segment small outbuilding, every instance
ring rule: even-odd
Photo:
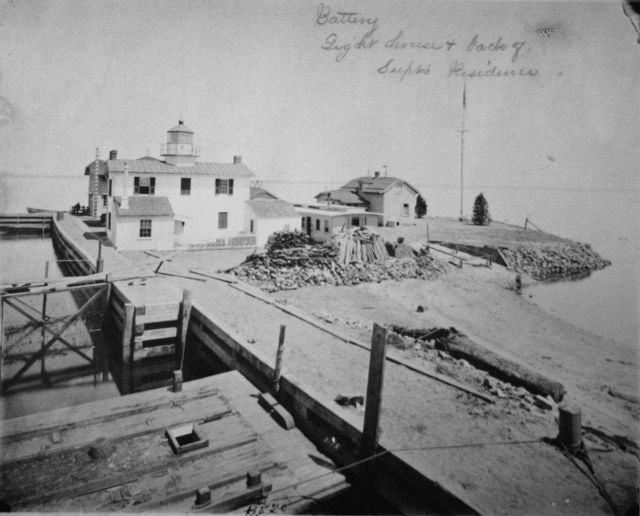
[[[300,227],[300,215],[292,205],[284,200],[273,199],[256,198],[246,202],[247,209],[245,211],[247,219],[246,224],[251,235],[255,235],[257,247],[264,247],[270,235],[278,231],[291,231]]]
[[[174,228],[174,213],[167,197],[145,196],[135,196],[127,198],[114,197],[114,209],[107,214],[107,228],[110,233],[110,238],[115,248],[131,250],[173,250]]]
[[[351,208],[335,206],[328,207],[319,205],[300,205],[295,207],[302,219],[301,222],[301,228],[310,238],[316,242],[325,242],[331,240],[333,236],[339,233],[345,228],[369,226],[378,227],[383,225],[383,214],[371,212],[361,208]]]

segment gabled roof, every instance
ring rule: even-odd
[[[99,170],[98,175],[101,176],[105,176],[106,174],[107,169],[106,162],[105,160],[98,160],[98,166]],[[85,170],[84,175],[90,175],[93,170],[95,166],[95,160],[94,160],[85,167]]]
[[[322,192],[316,195],[314,199],[320,199],[327,200],[327,196],[331,202],[347,205],[367,205],[368,202],[350,190],[342,188],[342,189],[333,190]]]
[[[206,175],[224,178],[243,178],[254,177],[253,172],[243,164],[225,163],[210,163],[204,162],[189,166],[179,166],[171,165],[161,161],[144,159],[128,160],[117,159],[107,161],[107,165],[108,173],[119,172],[124,172],[124,163],[126,162],[130,173],[145,174],[173,174],[182,176],[189,175]]]
[[[250,186],[250,200],[257,199],[265,199],[278,200],[278,197],[273,194],[265,189],[260,187],[256,187]]]
[[[289,203],[283,200],[261,199],[255,199],[246,202],[258,218],[298,218],[299,215],[296,209]]]
[[[121,197],[114,197],[117,216],[124,217],[139,217],[146,216],[150,217],[167,216],[174,216],[174,213],[167,197],[161,197],[142,195],[144,196],[134,196],[128,197],[129,209],[121,209]]]
[[[361,181],[363,184],[362,193],[381,194],[389,190],[394,185],[399,182],[405,184],[417,194],[419,193],[418,190],[404,180],[394,177],[381,177],[364,176],[357,178],[350,181],[341,187],[341,189],[353,190],[357,190]]]

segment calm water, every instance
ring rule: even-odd
[[[87,366],[88,362],[72,352],[67,353],[61,343],[54,343],[45,360],[45,366],[54,383],[49,387],[43,385],[39,377],[41,362],[34,363],[22,377],[25,381],[15,385],[9,392],[0,397],[0,419],[6,419],[112,397],[119,395],[117,387],[111,380],[103,381],[101,377],[95,378],[91,371],[71,372],[71,368]],[[59,278],[64,276],[56,263],[57,258],[50,238],[23,235],[17,236],[0,233],[0,283],[44,278],[45,264],[49,260],[49,278]],[[54,319],[65,317],[77,311],[78,306],[69,292],[48,295],[47,315]],[[82,319],[68,327],[63,336],[74,345],[83,347],[84,354],[93,355],[87,325]],[[8,331],[5,346],[16,343],[20,335],[12,332],[16,329],[29,324],[29,320],[11,307],[5,306],[5,324]],[[38,349],[42,338],[39,330],[24,337],[21,344],[9,353],[32,352]],[[20,305],[35,317],[42,308],[42,296],[19,298],[29,306]],[[3,378],[11,377],[25,362],[9,359],[3,366]]]
[[[547,311],[590,331],[634,347],[639,343],[638,279],[640,275],[640,235],[636,228],[640,213],[637,190],[591,190],[587,188],[574,190],[558,189],[476,188],[471,184],[465,191],[465,213],[470,214],[474,196],[482,190],[488,200],[492,218],[518,225],[523,224],[527,216],[541,229],[560,236],[589,243],[603,256],[612,261],[613,265],[582,280],[533,287],[527,290],[531,300]],[[84,176],[56,178],[29,178],[13,176],[0,176],[0,212],[24,211],[27,206],[66,209],[77,202],[86,204],[87,180]],[[435,188],[426,181],[414,184],[427,198],[429,215],[457,217],[459,211],[459,191],[456,186]],[[299,202],[311,202],[315,194],[326,188],[338,188],[342,183],[310,183],[291,181],[266,181],[262,185],[284,199]],[[11,252],[5,252],[0,258],[0,275],[22,274],[40,276],[43,266],[42,262],[28,264],[29,270],[14,269],[15,265],[25,266],[21,260],[16,261]]]

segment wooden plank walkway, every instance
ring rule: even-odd
[[[5,421],[0,427],[1,475],[0,498],[14,510],[72,512],[124,510],[128,511],[183,512],[193,510],[196,490],[208,486],[214,503],[247,493],[246,472],[261,472],[263,484],[276,491],[279,502],[303,510],[309,507],[311,496],[318,500],[348,489],[344,477],[328,468],[330,462],[296,429],[284,430],[258,404],[258,391],[236,371],[216,376],[183,384],[183,391],[178,393],[160,389]],[[164,430],[194,423],[201,437],[209,442],[207,446],[181,454],[174,455]],[[248,505],[244,499],[238,506]]]

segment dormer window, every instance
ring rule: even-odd
[[[215,179],[215,194],[217,195],[224,194],[233,195],[234,179]]]
[[[155,195],[155,177],[143,176],[134,176],[134,195]]]

